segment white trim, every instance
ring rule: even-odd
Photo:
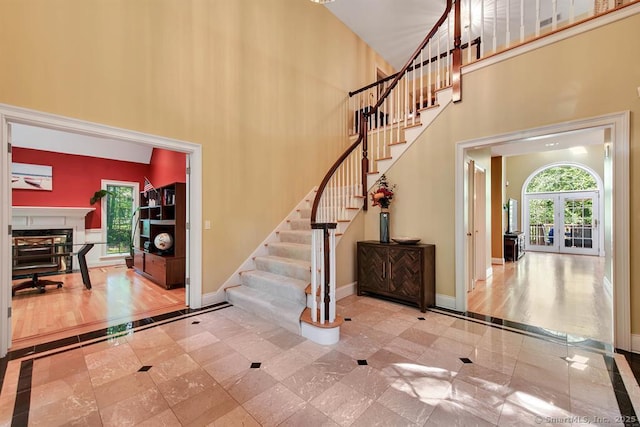
[[[10,171],[10,157],[7,146],[9,138],[10,125],[15,123],[104,138],[121,140],[185,153],[190,161],[190,176],[188,190],[188,220],[190,224],[190,238],[187,243],[188,263],[187,269],[190,278],[189,307],[196,309],[201,307],[202,297],[202,206],[201,202],[202,186],[202,147],[198,144],[104,125],[8,105],[0,103],[0,146],[2,167],[6,171]],[[10,291],[11,287],[10,264],[11,260],[9,236],[5,231],[11,223],[11,201],[10,178],[6,172],[0,179],[0,199],[2,207],[0,211],[0,251],[2,266],[0,278],[0,313],[7,313],[11,305]],[[10,318],[0,315],[0,357],[5,356],[11,343],[11,323]]]
[[[222,288],[217,291],[208,293],[202,295],[202,307],[205,307],[213,305],[224,302],[227,302],[225,290]]]
[[[505,263],[505,262],[504,258],[492,258],[491,261],[492,264],[497,265],[504,265]]]
[[[529,175],[524,182],[521,189],[521,203],[522,205],[520,221],[528,243],[530,238],[529,215],[528,210],[529,206],[525,197],[534,197],[540,195],[556,195],[573,194],[591,192],[595,192],[594,202],[598,207],[597,218],[598,224],[597,228],[598,238],[597,256],[605,256],[604,246],[605,238],[605,227],[601,225],[605,214],[605,204],[603,199],[604,191],[604,185],[603,178],[594,170],[588,166],[577,162],[568,161],[564,162],[555,162],[547,164],[538,168]],[[586,190],[562,191],[539,193],[526,193],[526,189],[533,178],[544,170],[560,166],[572,166],[583,170],[590,174],[596,181],[597,185],[597,190]],[[548,251],[544,248],[532,248],[528,244],[528,250],[536,251]],[[561,244],[561,239],[557,243],[559,248]],[[583,253],[586,251],[578,251],[574,253]],[[605,142],[603,138],[602,145],[604,146]],[[572,253],[569,250],[564,253]]]
[[[356,294],[357,290],[357,282],[351,282],[336,289],[336,300],[338,301],[348,296]]]
[[[509,133],[460,142],[456,143],[455,184],[455,227],[456,285],[455,310],[464,311],[466,307],[465,276],[464,256],[466,249],[466,242],[463,217],[464,197],[463,189],[465,156],[466,150],[478,147],[487,147],[496,144],[516,143],[522,139],[589,128],[606,127],[611,128],[613,176],[613,216],[612,225],[614,246],[613,250],[614,338],[614,346],[623,350],[631,349],[630,292],[630,266],[629,249],[630,245],[629,226],[629,127],[630,115],[629,110],[595,117],[576,120]]]
[[[449,309],[452,310],[456,310],[456,297],[440,294],[436,294],[435,303],[436,307]]]
[[[95,210],[95,208],[77,207],[44,207],[22,206],[17,206],[11,208],[12,216],[16,217],[20,216],[29,217],[51,217],[55,216],[60,217],[72,217],[84,219],[87,214]]]
[[[461,67],[461,74],[467,74],[478,70],[538,49],[598,28],[628,17],[632,16],[640,12],[640,3],[636,3],[598,17],[592,18],[585,22],[543,37],[508,50],[499,52],[491,56]]]
[[[133,196],[132,205],[133,209],[137,209],[140,205],[140,186],[139,182],[127,181],[121,181],[106,179],[101,179],[101,189],[106,191],[109,185],[113,186],[128,187],[132,188]],[[107,201],[101,203],[101,226],[100,230],[103,243],[108,241],[107,234]],[[107,244],[99,245],[99,252],[102,258],[108,258],[107,251]],[[139,231],[136,227],[136,232],[132,244],[139,241],[137,239]],[[117,256],[127,256],[118,254]],[[130,253],[130,250],[126,253]]]
[[[603,287],[605,291],[605,292],[611,299],[613,296],[613,286],[611,282],[608,277],[605,276],[603,279]]]
[[[631,337],[631,351],[635,353],[640,353],[640,335],[638,334],[632,334]]]

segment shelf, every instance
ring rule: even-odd
[[[149,220],[151,225],[175,225],[175,220],[172,219],[168,220],[151,219]]]

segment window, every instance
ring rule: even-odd
[[[102,181],[102,188],[108,192],[107,197],[103,198],[102,213],[102,227],[105,238],[105,255],[129,255],[135,229],[133,225],[133,217],[138,205],[139,184],[132,182],[126,182]]]

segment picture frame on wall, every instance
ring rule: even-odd
[[[52,166],[20,163],[12,163],[12,189],[20,189],[46,191],[52,191]]]

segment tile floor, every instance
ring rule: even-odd
[[[527,333],[435,311],[421,312],[414,308],[368,297],[351,296],[339,301],[339,312],[345,319],[338,345],[320,346],[226,304],[169,319],[129,326],[108,337],[95,338],[58,348],[22,350],[3,359],[2,392],[0,396],[0,425],[175,426],[185,425],[246,426],[394,426],[589,425],[635,425],[636,412],[640,407],[640,389],[626,356],[581,348],[559,340],[541,339]]]

